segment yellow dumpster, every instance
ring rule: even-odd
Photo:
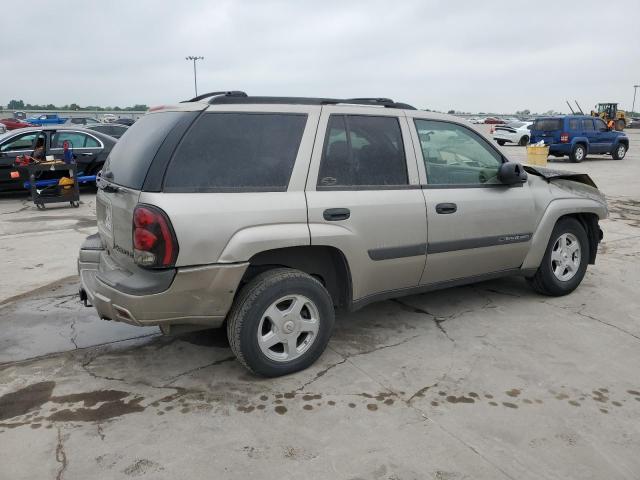
[[[527,148],[527,163],[530,165],[536,165],[543,166],[547,165],[547,160],[549,153],[549,146],[542,146],[528,145]]]

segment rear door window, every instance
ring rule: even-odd
[[[408,184],[406,160],[400,126],[397,118],[384,116],[346,115],[330,115],[318,180],[317,187],[382,186],[399,186]]]
[[[307,119],[307,114],[279,113],[205,113],[196,121],[183,138],[174,155],[165,174],[164,192],[222,192],[245,191],[286,191],[298,152]],[[131,134],[122,139],[134,138]]]
[[[569,122],[569,129],[572,131],[579,131],[580,127],[580,120],[576,119],[570,119]]]
[[[544,131],[553,131],[562,129],[562,119],[540,119],[535,121],[534,125],[533,130]]]
[[[583,119],[582,122],[583,131],[587,132],[590,131],[594,131],[593,119]]]

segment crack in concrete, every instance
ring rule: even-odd
[[[97,430],[97,432],[101,440],[104,441],[105,437],[105,435],[103,432],[102,425],[99,423],[96,424]]]
[[[441,333],[445,335],[451,342],[455,343],[454,339],[450,337],[447,331],[442,324],[446,321],[450,319],[455,318],[456,314],[446,317],[439,317],[431,313],[426,310],[404,302],[398,299],[392,299],[391,301],[400,305],[406,309],[409,309],[415,313],[420,313],[429,316]],[[458,315],[461,315],[468,312],[462,312]]]
[[[307,387],[316,381],[323,376],[330,370],[339,365],[343,364],[347,361],[347,357],[345,357],[340,361],[330,365],[324,369],[318,372],[314,377],[314,378],[306,382],[300,387],[295,391],[302,392]],[[338,354],[342,356],[339,352]]]
[[[65,351],[54,352],[16,361],[0,363],[0,370],[7,367],[26,364],[45,359],[67,354],[70,352],[69,350],[63,350]],[[162,333],[153,333],[139,336],[126,338],[89,346],[85,347],[77,347],[77,352],[78,351],[92,350],[111,345],[123,342],[151,337],[161,337]],[[70,350],[72,352],[76,350]]]
[[[405,403],[410,404],[415,397],[423,397],[426,392],[432,388],[438,386],[439,382],[435,382],[434,384],[426,386],[422,388],[417,391],[407,399]]]
[[[77,334],[78,334],[75,328],[76,323],[75,319],[70,325],[71,335],[69,338],[70,340],[73,344],[76,350],[79,348],[77,342]]]
[[[576,309],[576,307],[567,306],[559,305],[554,304],[547,301],[542,301],[544,304],[570,312],[583,317],[589,319],[593,320],[602,324],[613,328],[640,341],[640,336],[633,333],[623,328],[605,321],[594,316],[584,313],[583,310],[588,307],[584,304]]]
[[[193,368],[179,374],[175,376],[170,378],[169,381],[163,384],[162,388],[173,388],[168,386],[181,377],[210,367],[215,366],[231,361],[236,360],[236,357],[232,355],[233,356],[226,357],[222,359],[214,361],[208,364]]]
[[[61,464],[56,476],[56,480],[62,480],[64,472],[66,471],[68,465],[68,461],[64,446],[62,434],[60,425],[57,428],[57,442],[55,456],[56,454],[56,461]]]

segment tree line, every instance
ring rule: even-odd
[[[148,106],[143,104],[138,104],[127,107],[121,107],[117,106],[113,107],[109,106],[105,107],[97,106],[81,106],[75,103],[62,106],[57,106],[52,104],[42,105],[26,103],[22,100],[11,100],[7,105],[7,110],[30,110],[53,111],[144,111],[148,110]]]

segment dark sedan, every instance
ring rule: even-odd
[[[106,124],[99,123],[94,124],[88,124],[85,128],[99,132],[110,136],[118,139],[125,133],[129,126],[112,123]]]
[[[44,143],[46,156],[58,159],[63,159],[63,145],[66,140],[73,152],[74,158],[78,165],[78,175],[94,175],[101,170],[103,164],[116,142],[114,138],[92,130],[62,126],[48,126],[44,127],[32,127],[6,133],[0,137],[0,191],[15,190],[22,189],[24,180],[20,178],[15,178],[15,173],[14,163],[17,156],[33,154],[36,144]]]
[[[23,120],[18,119],[14,118],[3,118],[5,119],[0,119],[0,123],[5,126],[7,130],[13,130],[33,126],[33,125]]]

